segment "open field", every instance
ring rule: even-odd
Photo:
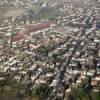
[[[14,16],[18,16],[24,13],[25,9],[19,8],[7,7],[2,7],[1,5],[0,10],[0,17],[5,17]]]
[[[13,8],[9,9],[6,13],[5,15],[4,13],[4,17],[15,16],[13,17],[19,16],[23,14],[24,14],[25,10],[24,9],[16,8]]]

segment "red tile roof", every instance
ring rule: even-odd
[[[15,42],[20,40],[24,38],[24,35],[20,33],[16,33],[13,37],[12,42]]]
[[[30,35],[30,32],[34,32],[45,29],[51,27],[51,25],[56,24],[53,22],[44,22],[46,23],[35,24],[37,25],[27,26],[26,29],[28,31],[25,31],[25,34]]]
[[[28,26],[26,26],[26,30],[23,32],[25,34],[20,33],[16,33],[13,37],[13,40],[11,41],[15,42],[20,40],[24,38],[24,34],[28,35],[29,36],[31,32],[35,32],[41,30],[51,27],[51,25],[55,25],[55,22],[50,21],[48,22],[42,23],[34,25]]]

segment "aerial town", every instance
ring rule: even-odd
[[[100,100],[100,0],[0,0],[0,100]]]

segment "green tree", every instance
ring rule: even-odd
[[[47,96],[48,98],[49,93],[49,89],[47,84],[40,84],[40,85],[34,88],[33,91],[33,95],[38,98],[40,99],[38,100],[46,100]]]

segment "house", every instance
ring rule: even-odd
[[[91,84],[93,87],[100,87],[100,75],[97,76],[91,79]],[[96,88],[98,89],[100,88]]]
[[[19,82],[21,78],[21,75],[15,75],[14,78],[16,80]]]

